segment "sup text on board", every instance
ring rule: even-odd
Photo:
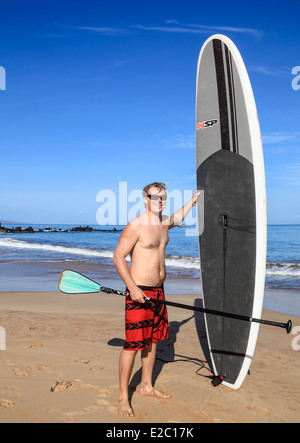
[[[6,90],[6,72],[4,67],[0,66],[0,90]]]
[[[292,86],[293,90],[297,91],[300,90],[300,66],[295,66],[292,70],[292,75],[294,75],[295,76],[292,81]]]
[[[0,351],[5,351],[6,349],[6,332],[4,328],[0,326]]]

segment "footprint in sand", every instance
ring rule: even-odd
[[[45,343],[35,343],[31,345],[30,344],[29,349],[39,348],[45,346]]]
[[[45,372],[49,372],[50,370],[50,368],[46,365],[39,364],[37,368],[39,370],[37,371]]]
[[[268,415],[272,412],[269,409],[257,407],[256,405],[252,404],[245,404],[244,407],[251,411],[252,411],[256,414],[264,415]]]
[[[24,377],[28,377],[30,374],[28,372],[20,370],[19,368],[15,368],[13,371],[16,376]]]
[[[6,366],[11,367],[15,366],[14,365],[14,363],[13,363],[8,360],[4,360],[3,362]]]
[[[112,405],[109,401],[108,397],[113,393],[108,389],[101,389],[100,386],[86,385],[82,385],[81,388],[94,389],[97,393],[97,397],[93,405],[91,405],[79,410],[69,411],[63,413],[57,410],[53,409],[49,410],[49,413],[58,415],[63,418],[66,422],[71,423],[78,421],[78,418],[84,416],[95,414],[100,410],[104,408],[109,414],[117,414],[117,407]]]
[[[89,364],[90,362],[90,360],[82,358],[77,359],[75,361],[76,363]]]
[[[111,395],[111,391],[108,389],[103,388],[97,391],[98,392],[97,397],[105,398]]]
[[[108,397],[112,395],[111,391],[108,389],[104,389],[106,388],[98,390],[96,405],[100,406],[105,408],[108,413],[112,414],[116,414],[117,412],[117,407],[112,405],[108,400]]]
[[[99,406],[104,407],[108,413],[112,414],[116,414],[117,412],[117,407],[112,405],[107,401],[101,398],[96,400],[96,405]]]
[[[102,366],[94,366],[96,367],[92,367],[91,366],[90,371],[94,372],[95,371],[99,371],[105,368]]]
[[[51,392],[61,392],[68,388],[73,386],[71,382],[69,381],[63,381],[61,382],[55,382],[50,389]]]
[[[79,417],[83,417],[88,415],[97,414],[99,410],[103,408],[103,407],[110,413],[115,413],[117,412],[117,408],[112,406],[110,403],[104,400],[96,400],[95,404],[91,405],[79,410],[71,411],[66,412],[62,413],[60,411],[53,409],[49,410],[50,413],[59,415],[65,419],[67,423],[73,423],[77,421]]]
[[[5,395],[8,397],[16,398],[21,396],[20,392],[20,388],[19,386],[11,385],[7,385],[6,387],[5,385],[5,390],[2,392],[5,392]]]
[[[9,409],[9,408],[13,408],[14,404],[15,403],[9,400],[4,399],[0,399],[0,407],[3,407]]]

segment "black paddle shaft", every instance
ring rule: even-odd
[[[282,323],[265,320],[255,318],[241,315],[235,314],[219,311],[203,308],[182,304],[174,302],[168,301],[159,300],[147,297],[144,297],[144,299],[152,302],[189,310],[200,312],[207,314],[213,315],[235,319],[244,321],[253,322],[266,325],[282,328],[286,330],[288,334],[291,332],[292,326],[292,321],[290,320],[286,323]],[[120,291],[105,287],[101,287],[101,292],[108,293],[116,294],[124,296],[129,296],[129,293]]]

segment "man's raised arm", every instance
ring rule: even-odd
[[[200,195],[200,191],[196,190],[191,200],[179,210],[177,211],[171,216],[170,221],[169,229],[171,229],[176,226],[179,226],[183,221],[186,217],[189,212],[192,208],[194,206],[197,204],[197,200]]]

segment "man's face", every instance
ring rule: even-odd
[[[147,199],[148,208],[152,211],[151,212],[157,213],[161,213],[165,207],[166,205],[167,194],[165,190],[159,190],[158,188],[152,187],[148,192],[146,199]]]

